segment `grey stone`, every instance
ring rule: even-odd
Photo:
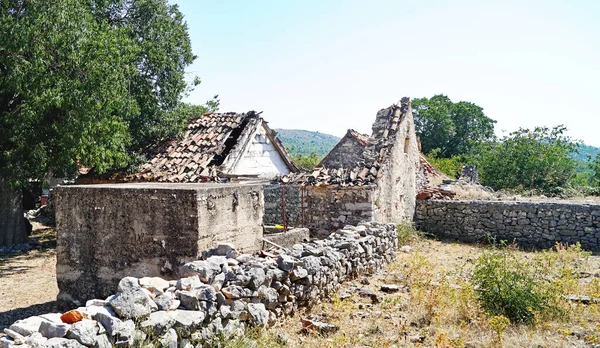
[[[61,323],[61,324],[48,321],[42,321],[40,325],[39,331],[44,337],[49,338],[60,338],[66,336],[72,325]]]
[[[253,324],[259,326],[265,326],[268,324],[269,314],[268,310],[266,309],[264,304],[260,303],[256,304],[250,302],[247,306]]]
[[[225,273],[218,273],[220,274],[216,275],[211,283],[211,284],[216,291],[220,291],[224,284],[226,279],[226,277]]]
[[[133,338],[134,333],[135,329],[135,323],[131,320],[122,321],[122,320],[116,317],[108,315],[101,312],[96,315],[96,320],[101,323],[110,337],[116,337],[120,341],[127,341]]]
[[[174,299],[173,300],[173,295],[170,293],[164,293],[164,294],[157,296],[154,300],[159,310],[163,311],[164,310],[168,310],[172,307]]]
[[[312,256],[302,257],[301,262],[302,266],[306,269],[309,275],[313,275],[317,273],[320,269],[321,265],[320,260],[318,257]]]
[[[198,310],[200,306],[199,301],[195,293],[191,291],[179,291],[178,294],[179,299],[181,302],[181,306],[186,309],[191,310]]]
[[[92,346],[96,344],[97,338],[98,330],[99,332],[98,324],[95,320],[84,319],[71,325],[71,328],[67,335],[67,338],[74,339],[83,345],[88,346]]]
[[[290,274],[290,279],[294,281],[300,279],[304,278],[308,276],[308,271],[302,267],[300,266],[298,266],[294,268]]]
[[[216,301],[216,292],[214,288],[212,286],[203,284],[203,285],[196,287],[191,290],[191,292],[195,294],[196,298],[201,301]]]
[[[277,259],[277,264],[280,269],[287,272],[291,271],[298,262],[296,259],[290,256],[284,254],[279,256]]]
[[[55,338],[51,338],[46,341],[46,346],[49,348],[83,348],[86,347],[75,340],[67,339],[66,338],[54,337]]]
[[[132,277],[126,277],[122,279],[121,279],[118,285],[118,291],[121,292],[138,288],[140,287],[138,278]]]
[[[36,332],[26,338],[25,340],[25,344],[26,344],[31,348],[44,348],[46,347],[46,343],[48,339],[42,336],[39,332]]]
[[[194,275],[184,278],[179,279],[177,282],[176,288],[180,290],[189,290],[202,284],[197,274],[194,274]]]
[[[255,267],[256,268],[251,268],[247,273],[248,276],[250,276],[250,280],[248,284],[248,287],[252,290],[257,290],[260,286],[264,284],[265,282],[266,275],[263,269]]]
[[[164,311],[158,311],[150,314],[149,318],[142,322],[139,326],[143,329],[152,329],[152,332],[158,335],[161,335],[165,333],[175,324],[175,320],[170,312]]]
[[[178,339],[176,331],[174,329],[170,329],[167,333],[162,336],[159,340],[160,347],[167,348],[177,348]]]
[[[203,261],[204,260],[195,261],[187,263],[180,268],[180,272],[181,276],[192,276],[197,275],[201,281],[206,283],[210,283],[215,275],[221,272],[221,265],[218,263],[220,259],[213,259],[218,257],[213,256],[207,260]],[[226,260],[225,257],[222,258],[226,261]]]
[[[42,322],[46,320],[38,316],[33,316],[28,318],[16,321],[11,326],[10,324],[9,329],[14,331],[24,336],[28,336],[35,332],[39,332],[40,326]]]
[[[161,293],[163,293],[166,289],[170,287],[169,282],[159,277],[145,277],[139,279],[139,285],[144,288],[145,288],[151,291],[155,290]]]
[[[94,346],[94,348],[111,348],[112,346],[106,334],[101,334],[96,337],[96,342]]]
[[[149,295],[138,286],[137,288],[133,287],[126,288],[122,291],[118,292],[115,297],[108,301],[113,310],[122,318],[129,319],[149,315],[153,310],[159,308],[152,300]]]
[[[225,288],[221,289],[221,293],[228,299],[238,299],[244,297],[244,295],[243,288],[239,286],[233,285],[232,285]]]

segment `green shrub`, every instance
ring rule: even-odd
[[[426,155],[426,159],[437,169],[449,177],[455,179],[459,177],[461,173],[464,162],[461,157],[457,156],[453,156],[449,158],[441,158],[439,154],[439,149],[435,149]]]
[[[492,315],[501,315],[509,318],[511,322],[519,322],[532,323],[536,314],[548,311],[551,307],[552,298],[541,284],[537,282],[531,268],[527,264],[520,262],[510,254],[503,252],[494,252],[484,254],[477,259],[472,279],[477,298],[485,311]]]
[[[398,241],[399,245],[404,245],[410,242],[410,240],[415,238],[418,237],[419,233],[416,229],[413,224],[409,223],[399,223],[396,228],[398,236]]]

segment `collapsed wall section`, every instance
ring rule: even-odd
[[[112,292],[120,279],[126,276],[153,276],[176,277],[179,266],[198,257],[202,250],[224,240],[234,241],[244,250],[257,250],[260,244],[263,203],[260,186],[247,185],[178,184],[141,183],[137,184],[86,185],[62,186],[56,189],[56,212],[58,237],[57,252],[57,280],[60,292],[58,297],[61,302],[83,301],[90,298],[106,296]]]
[[[571,244],[580,243],[584,249],[596,251],[600,250],[600,204],[590,204],[555,202],[523,202],[477,201],[423,200],[418,200],[417,205],[416,222],[419,229],[423,231],[433,233],[440,237],[453,239],[466,242],[489,242],[505,240],[509,242],[515,241],[521,246],[540,248],[550,248],[556,243]]]

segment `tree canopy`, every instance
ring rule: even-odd
[[[567,186],[575,174],[575,161],[570,154],[577,146],[565,133],[566,129],[563,125],[552,128],[544,127],[537,127],[533,130],[521,129],[506,136],[501,139],[480,144],[477,153],[472,160],[478,165],[481,182],[496,189],[519,189],[537,190],[543,193],[556,194],[558,190]]]
[[[182,104],[181,99],[188,86],[183,71],[194,59],[186,24],[176,5],[169,5],[166,0],[58,0],[52,1],[30,0],[7,0],[0,3],[0,96],[0,176],[15,181],[31,178],[42,178],[50,171],[57,177],[73,174],[78,165],[93,167],[99,172],[126,166],[148,146],[183,129],[192,109]]]
[[[454,104],[446,95],[436,95],[430,98],[413,99],[412,103],[416,132],[420,138],[423,153],[428,154],[435,149],[439,157],[446,158],[470,153],[474,145],[480,142],[490,140],[494,135],[494,125],[496,121],[484,115],[482,108],[473,103],[462,101]]]

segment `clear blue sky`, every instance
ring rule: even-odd
[[[483,107],[486,115],[498,121],[496,128],[498,134],[524,127],[566,125],[571,136],[591,145],[600,146],[600,0],[531,1],[527,0],[489,1],[472,0],[466,1],[305,1],[278,0],[266,1],[217,1],[177,0],[189,26],[194,53],[199,57],[187,71],[202,78],[202,82],[186,101],[201,104],[217,93],[221,100],[221,111],[262,111],[272,127],[315,130],[340,136],[350,127],[368,134],[377,111],[394,103],[404,96],[415,98],[444,93],[454,101],[471,101]]]

